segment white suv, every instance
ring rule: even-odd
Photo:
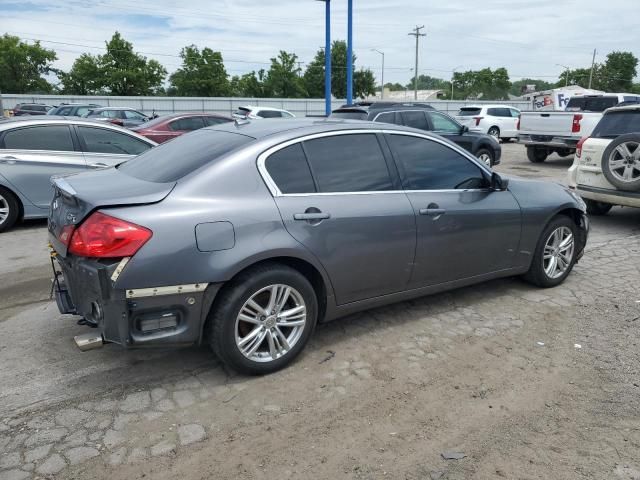
[[[595,215],[604,215],[615,205],[640,207],[640,105],[609,108],[605,113],[589,137],[583,138],[579,141],[573,163],[568,172],[568,184],[586,201],[588,213]]]
[[[469,105],[461,108],[455,118],[463,125],[467,126],[470,131],[488,134],[497,139],[501,139],[507,141],[518,136],[518,123],[520,116],[520,110],[514,107],[503,105]]]
[[[285,110],[274,108],[248,105],[239,107],[232,115],[233,118],[244,119],[278,118],[293,118],[296,116]]]

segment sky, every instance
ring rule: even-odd
[[[597,49],[596,61],[604,61],[607,53],[617,50],[631,51],[640,58],[640,31],[637,27],[640,0],[449,0],[445,1],[405,0],[354,0],[354,50],[357,56],[356,67],[370,68],[380,82],[382,56],[374,48],[385,53],[384,81],[406,83],[412,77],[415,55],[415,38],[407,34],[417,25],[424,25],[419,54],[419,73],[450,80],[453,71],[506,67],[512,80],[530,77],[555,81],[566,68],[590,67],[593,49]],[[104,52],[104,42],[117,30],[143,55],[160,61],[170,73],[180,67],[179,51],[183,46],[192,44],[221,51],[229,75],[238,75],[269,66],[269,59],[282,50],[297,53],[303,69],[324,42],[324,2],[315,0],[192,0],[185,2],[156,0],[0,0],[0,32],[18,36],[28,42],[40,40],[43,46],[57,51],[56,68],[68,70],[77,56],[84,52],[99,54]],[[332,0],[332,39],[346,39],[346,20],[347,0]]]

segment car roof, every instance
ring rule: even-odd
[[[519,110],[519,108],[511,105],[501,104],[481,104],[477,105],[473,104],[471,105],[464,105],[460,107],[460,110],[464,109],[468,109],[475,108],[473,109],[492,108],[513,108],[517,110]]]
[[[279,111],[288,111],[280,108],[262,106],[248,105],[244,105],[246,106],[242,106],[238,107],[238,108],[254,110],[260,110]]]
[[[112,106],[110,107],[101,107],[93,109],[92,111],[96,111],[113,110],[126,110],[137,111],[139,110],[129,107],[118,107]]]
[[[52,115],[44,115],[42,116],[32,116],[24,117],[24,116],[4,118],[0,119],[0,131],[7,130],[17,126],[34,126],[48,124],[77,125],[88,125],[115,130],[136,136],[150,142],[150,140],[140,136],[129,129],[112,124],[113,123],[99,121],[87,118],[71,117]]]
[[[611,113],[617,112],[636,111],[640,111],[640,104],[630,104],[632,105],[617,106],[606,109],[604,113],[606,114]]]

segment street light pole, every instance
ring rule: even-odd
[[[350,105],[353,103],[353,0],[348,0],[348,6],[347,19],[348,23],[347,42],[347,104]]]
[[[454,92],[454,74],[455,74],[457,69],[463,66],[461,65],[457,66],[452,69],[451,90],[451,96],[450,100],[453,100]]]
[[[419,32],[423,29],[424,25],[422,26],[416,26],[414,30],[407,35],[415,36],[416,40],[415,51],[415,65],[414,86],[414,100],[418,100],[418,69],[419,37],[423,37],[427,35]]]
[[[325,76],[325,113],[328,117],[331,113],[331,101],[332,97],[331,92],[331,40],[330,17],[330,0],[318,0],[325,2]]]
[[[556,66],[560,66],[564,68],[565,70],[565,87],[568,86],[568,72],[569,74],[570,67],[560,64],[556,64]]]
[[[382,62],[381,81],[381,101],[384,97],[384,72],[385,56],[384,52],[383,52],[375,48],[371,50],[374,51],[382,55]]]

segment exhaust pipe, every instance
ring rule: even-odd
[[[103,347],[103,339],[101,334],[91,333],[87,333],[73,337],[77,347],[82,351],[86,351]]]

